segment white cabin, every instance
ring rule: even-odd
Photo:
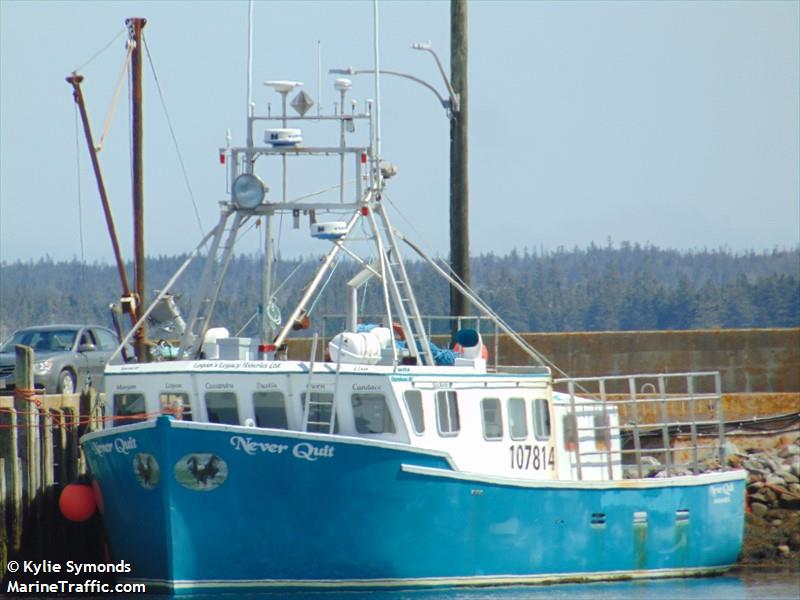
[[[573,420],[568,395],[553,393],[549,369],[534,367],[526,374],[489,373],[462,367],[340,365],[338,372],[332,363],[310,363],[299,361],[241,361],[203,360],[192,362],[167,362],[109,367],[106,373],[111,412],[110,427],[170,414],[180,420],[363,438],[445,453],[455,470],[496,477],[536,480],[598,480],[621,479],[619,428],[615,406],[583,400]],[[581,463],[578,468],[575,423],[580,437]],[[309,392],[311,403],[306,414],[306,399]],[[335,412],[331,430],[331,409]]]

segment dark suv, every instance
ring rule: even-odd
[[[119,344],[118,336],[108,328],[91,325],[49,325],[22,329],[15,332],[0,348],[0,392],[15,387],[15,346],[20,344],[32,347],[35,353],[34,362],[34,384],[37,389],[44,389],[49,393],[74,393],[90,381],[98,391],[103,389],[104,367]],[[122,362],[122,358],[118,356],[113,362]]]

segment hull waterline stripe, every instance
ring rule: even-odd
[[[402,464],[400,469],[405,473],[477,483],[532,488],[615,489],[640,489],[678,487],[699,486],[746,479],[748,473],[744,470],[737,470],[688,476],[680,476],[655,479],[627,479],[607,481],[528,480],[516,479],[477,474],[452,471],[430,467]]]
[[[238,580],[179,580],[173,581],[131,578],[121,578],[122,581],[133,583],[144,583],[149,586],[179,590],[233,588],[375,588],[482,586],[533,584],[558,582],[562,583],[596,581],[686,577],[718,574],[729,570],[733,564],[718,566],[686,568],[597,572],[587,572],[535,575],[512,575],[452,577],[364,579],[331,580],[327,579],[294,580],[286,579]]]

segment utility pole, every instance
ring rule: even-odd
[[[134,257],[136,312],[143,315],[146,308],[144,229],[143,168],[142,159],[143,137],[142,96],[142,31],[146,23],[145,18],[130,18],[125,21],[129,31],[130,43],[134,44],[131,58],[132,102],[132,188],[134,235]],[[147,362],[147,356],[145,323],[134,334],[134,348],[139,362]]]
[[[459,100],[458,110],[453,112],[450,123],[450,256],[451,266],[456,276],[468,286],[470,285],[469,225],[468,196],[468,127],[467,66],[468,62],[467,23],[467,0],[451,0],[451,80],[453,89]],[[470,303],[455,287],[450,286],[450,314],[454,316],[466,316],[470,314]],[[451,326],[454,332],[456,328],[455,321]]]

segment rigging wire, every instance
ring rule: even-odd
[[[178,143],[177,139],[166,104],[164,96],[155,68],[146,38],[143,33],[142,38],[149,64],[152,71],[162,108],[163,108],[168,126],[188,192],[193,205],[195,215],[201,234],[204,230],[197,203],[192,189],[187,171]]]
[[[337,184],[327,188],[314,192],[300,196],[286,203],[289,204],[299,204],[303,200],[324,194],[331,191],[341,188],[341,184]],[[351,180],[345,181],[345,185],[348,186],[355,183],[357,179],[349,179]]]
[[[273,258],[272,271],[269,275],[271,280],[274,273],[278,272],[279,264],[281,260],[281,254],[275,251],[281,247],[281,240],[284,222],[283,224],[284,211],[281,211],[278,226],[278,233],[277,238],[273,237],[272,244],[272,252]],[[268,223],[267,219],[272,219],[273,216],[265,216],[265,223]],[[266,241],[262,246],[266,249]],[[266,236],[266,227],[264,233]],[[274,292],[271,296],[274,297]]]
[[[526,350],[529,354],[566,378],[570,377],[566,372],[543,354],[537,350],[530,344],[518,333],[478,295],[476,291],[461,278],[454,270],[447,261],[440,259],[443,265],[438,267],[441,271],[445,273],[454,281],[463,287],[473,298],[477,308],[488,315],[493,320],[498,324],[503,326],[507,330],[506,332],[519,346]],[[424,258],[426,258],[419,248],[415,248],[415,245],[407,239],[403,237],[403,241],[407,244]],[[591,393],[582,384],[578,383],[575,387],[591,396]],[[434,263],[433,259],[428,258],[432,265]]]
[[[296,273],[303,265],[303,260],[299,260],[297,265],[272,293],[272,297],[270,300],[272,301],[280,290]]]
[[[370,280],[364,281],[361,301],[360,313],[364,315],[367,302],[367,297],[369,281]]]
[[[106,50],[122,35],[127,32],[127,27],[123,27],[107,44],[100,49],[87,60],[73,71],[78,72],[82,70],[97,58],[101,54]]]
[[[125,58],[118,77],[108,114],[105,122],[98,142],[95,147],[96,152],[100,152],[104,145],[105,138],[109,132],[114,113],[115,112],[121,90],[123,86],[125,76],[129,69],[134,47],[133,43],[129,43],[127,49]]]
[[[245,230],[238,233],[236,238],[235,243],[239,243],[244,237],[248,233],[255,227],[259,227],[258,220],[254,220]]]
[[[405,216],[405,215],[391,199],[384,189],[384,191],[381,198],[387,200],[396,213],[408,226],[416,235],[418,240],[419,240],[428,248],[432,247],[428,240],[424,238],[421,232],[415,227],[413,222]]]
[[[479,308],[482,312],[486,312],[494,319],[510,330],[514,331],[503,318],[492,309],[489,304],[485,302],[471,285],[467,284],[453,269],[449,262],[439,257],[439,260],[442,264],[441,268],[446,272],[457,282],[467,290],[480,304],[489,309],[489,311]],[[417,234],[422,242],[429,247],[431,247],[413,224],[391,200],[388,196],[384,195],[384,199],[387,199],[390,205],[394,210]],[[555,371],[566,377],[570,377],[567,373],[552,361],[537,350],[531,346],[535,352],[537,358],[545,364],[549,366]],[[583,391],[587,391],[582,386],[578,386]]]
[[[236,331],[235,337],[240,337],[245,330],[255,318],[259,316],[260,312],[260,311],[257,310],[237,332]]]
[[[323,295],[325,290],[330,282],[337,268],[341,261],[337,259],[333,264],[329,271],[328,275],[325,282],[318,291],[314,300],[306,313],[307,317],[312,314],[315,307],[318,302]]]

